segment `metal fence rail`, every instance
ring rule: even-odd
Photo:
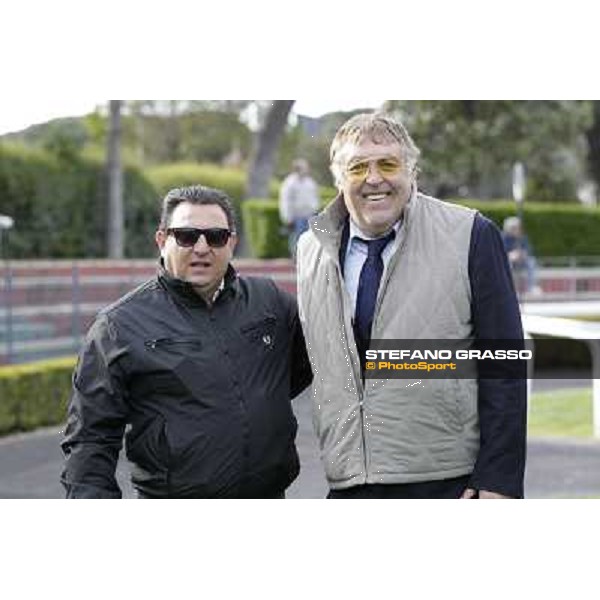
[[[45,358],[71,355],[78,352],[84,335],[98,311],[152,276],[156,270],[156,262],[152,260],[95,261],[91,260],[71,261],[11,261],[2,264],[0,275],[0,364],[18,363]],[[537,278],[539,290],[526,292],[519,289],[519,279],[515,278],[521,301],[556,301],[600,299],[600,257],[594,262],[589,257],[581,264],[574,258],[538,261]],[[280,286],[295,293],[295,273],[293,264],[289,259],[263,261],[253,260],[236,260],[235,265],[241,274],[271,276]]]
[[[83,261],[19,261],[5,262],[0,273],[0,364],[20,363],[39,359],[71,355],[78,352],[84,335],[98,311],[153,276],[156,271],[156,260],[96,261]],[[237,269],[244,274],[267,275],[273,277],[280,286],[293,292],[295,288],[295,276],[293,266],[289,260],[259,261],[241,260],[236,262]]]

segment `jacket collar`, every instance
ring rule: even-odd
[[[321,213],[309,220],[310,227],[319,242],[328,254],[333,258],[337,258],[337,254],[340,247],[344,226],[348,220],[349,216],[342,193],[340,192],[333,201],[326,206]]]
[[[207,306],[206,302],[194,289],[192,285],[188,282],[173,276],[165,269],[162,258],[159,259],[158,274],[158,279],[161,285],[171,294],[188,305],[197,305]],[[238,273],[230,263],[224,277],[224,287],[217,299],[238,293],[239,289]]]

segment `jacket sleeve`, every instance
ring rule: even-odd
[[[297,311],[296,309],[292,324],[293,336],[291,364],[292,364],[292,374],[291,397],[294,398],[307,388],[312,383],[313,377],[312,370],[307,352],[304,335]]]
[[[312,383],[313,375],[307,351],[303,332],[298,313],[298,307],[296,299],[286,292],[280,291],[285,307],[286,317],[290,334],[290,354],[291,376],[291,398],[293,399],[306,389]]]
[[[495,492],[514,497],[523,497],[523,485],[526,450],[527,384],[525,378],[505,379],[480,379],[478,389],[478,408],[480,424],[480,449],[470,483],[471,487]],[[469,259],[469,275],[472,293],[472,314],[476,339],[484,340],[523,340],[523,334],[519,307],[501,235],[496,226],[489,220],[477,213],[472,232]]]
[[[61,481],[66,490],[67,498],[120,498],[122,494],[114,476],[129,411],[126,396],[126,378],[121,365],[125,350],[119,344],[114,326],[105,315],[99,317],[88,332],[73,378],[73,388],[69,406],[64,439],[61,445],[65,458]]]

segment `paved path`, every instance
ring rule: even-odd
[[[529,440],[526,479],[526,495],[530,498],[600,496],[600,441],[582,441],[533,438]],[[0,439],[0,498],[63,498],[63,491],[58,479],[62,463],[62,458],[59,446],[61,428],[50,428]],[[320,463],[316,441],[312,430],[311,403],[306,396],[298,399],[294,406],[299,423],[298,444],[302,467],[301,474],[288,491],[288,498],[324,498],[327,488]],[[117,474],[126,498],[133,497],[133,491],[128,481],[126,463],[122,462]],[[552,388],[564,386],[564,380],[545,380],[540,386]],[[567,383],[573,385],[574,379]]]

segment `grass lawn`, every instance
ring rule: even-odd
[[[532,397],[528,421],[528,436],[551,436],[592,437],[592,389],[585,389],[562,390],[554,392],[535,393]]]

